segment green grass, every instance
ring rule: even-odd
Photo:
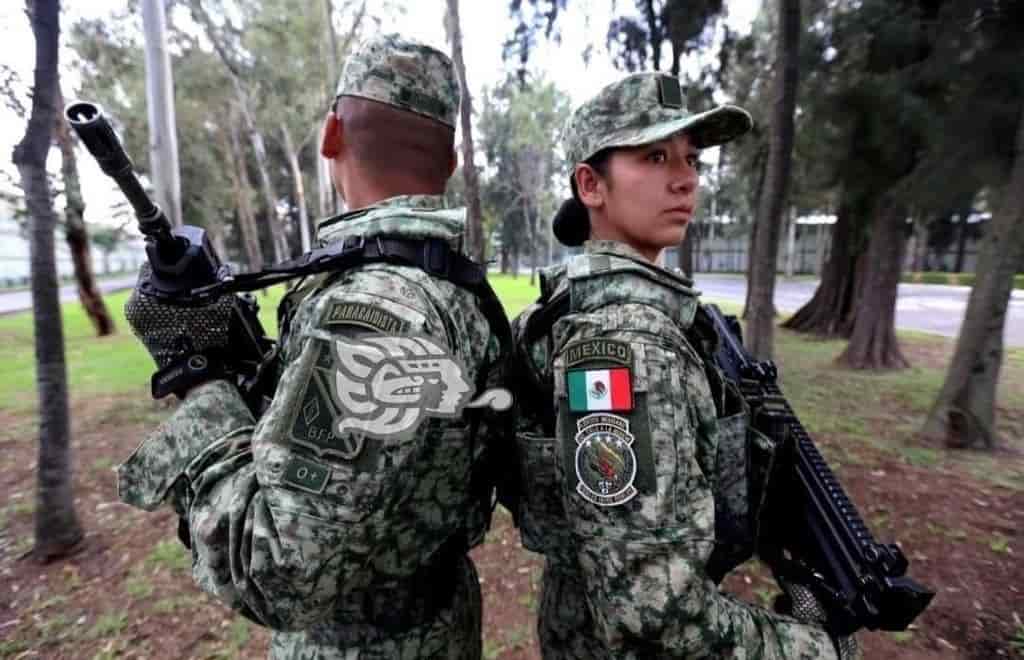
[[[908,283],[933,284],[968,286],[974,286],[977,277],[976,273],[965,273],[943,272],[928,271],[926,272],[909,272],[901,274],[901,281]],[[1024,274],[1019,274],[1014,277],[1013,284],[1013,288],[1018,289],[1024,289]]]
[[[153,568],[166,568],[173,572],[187,572],[191,566],[191,557],[187,550],[175,539],[159,541],[145,560],[146,565]]]
[[[107,337],[96,337],[90,321],[78,301],[62,304],[62,311],[69,390],[74,396],[115,395],[145,391],[155,366],[142,345],[134,336],[124,316],[123,307],[130,292],[124,291],[105,296],[105,303],[115,322],[117,334]],[[19,413],[32,413],[36,408],[33,317],[30,311],[0,317],[0,400],[5,402],[4,408]],[[276,309],[284,290],[281,286],[272,288],[267,294],[256,294],[260,309],[260,319],[269,335],[276,336]]]
[[[539,296],[539,285],[530,286],[530,279],[528,275],[521,275],[515,278],[510,275],[490,274],[488,280],[498,296],[501,300],[507,315],[512,318],[528,305],[534,302]]]
[[[119,636],[126,625],[127,619],[126,613],[108,613],[101,615],[89,631],[88,636],[94,639],[106,639]]]

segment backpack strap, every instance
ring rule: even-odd
[[[553,435],[555,431],[554,385],[542,379],[533,366],[527,347],[551,334],[554,324],[571,310],[569,289],[564,289],[547,299],[542,297],[539,301],[541,305],[527,320],[520,339],[515,346],[514,372],[513,376],[517,385],[516,392],[522,404],[537,412],[546,435]]]

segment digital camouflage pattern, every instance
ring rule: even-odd
[[[194,579],[202,588],[251,619],[274,629],[271,658],[479,658],[481,597],[475,573],[465,550],[482,539],[488,507],[470,490],[470,477],[485,455],[485,443],[469,439],[467,419],[426,419],[410,437],[367,439],[331,436],[329,403],[314,386],[322,344],[377,332],[372,323],[434,338],[467,368],[470,383],[498,357],[499,347],[472,293],[411,267],[377,263],[313,280],[301,286],[281,354],[283,372],[271,405],[259,420],[253,420],[235,388],[220,380],[195,388],[169,420],[119,469],[119,491],[124,501],[143,506],[166,500],[186,517],[191,540]],[[461,248],[462,212],[441,209],[442,197],[405,195],[321,223],[318,235],[321,244],[353,236],[394,235],[440,237]],[[369,323],[336,322],[358,303],[381,312],[358,317]]]
[[[650,264],[627,245],[607,241],[587,241],[584,252],[562,269],[547,272],[543,281],[546,291],[570,290],[571,310],[554,324],[550,337],[518,349],[528,356],[535,373],[553,384],[556,422],[553,435],[545,434],[542,420],[526,415],[517,432],[524,483],[521,522],[524,546],[546,555],[538,631],[545,659],[698,658],[801,659],[837,657],[834,645],[824,630],[741,602],[719,591],[706,569],[716,543],[715,512],[722,433],[702,361],[684,334],[694,318],[699,298],[690,281]],[[590,338],[628,342],[632,352],[633,411],[622,413],[635,437],[638,496],[618,506],[599,506],[576,493],[577,475],[572,461],[580,413],[569,412],[564,373],[571,348]],[[520,342],[528,317],[539,309],[531,305],[512,325]]]
[[[681,92],[678,79],[659,73],[638,73],[626,77],[605,87],[596,95],[576,109],[570,117],[564,130],[563,141],[569,162],[573,164],[583,162],[605,148],[638,146],[661,140],[685,129],[691,136],[696,147],[703,148],[725,143],[747,132],[752,126],[752,119],[746,111],[735,106],[725,105],[700,113],[689,112],[683,105],[685,101]]]
[[[387,34],[373,37],[363,42],[355,52],[348,56],[336,90],[336,96],[356,96],[388,104],[429,117],[454,128],[460,100],[460,90],[450,57],[431,47],[395,34]]]

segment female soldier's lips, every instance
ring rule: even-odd
[[[678,207],[673,207],[666,210],[665,213],[674,214],[679,213],[683,213],[689,217],[693,214],[693,206],[676,206]]]

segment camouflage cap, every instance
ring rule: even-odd
[[[351,96],[370,99],[429,117],[454,128],[460,97],[460,90],[450,58],[439,50],[396,34],[375,36],[363,42],[347,59],[336,90],[336,97]]]
[[[752,126],[752,119],[746,111],[736,106],[724,105],[702,113],[691,113],[684,106],[684,100],[678,79],[661,73],[640,73],[628,76],[603,88],[598,94],[576,109],[566,124],[563,139],[567,156],[572,164],[584,161],[605,148],[639,146],[663,139],[681,131],[688,132],[699,149],[727,142],[747,132]]]

